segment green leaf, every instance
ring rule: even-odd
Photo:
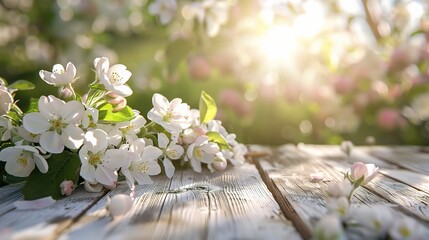
[[[112,104],[106,102],[106,103],[103,104],[98,108],[99,112],[99,122],[106,123],[114,123],[119,122],[128,121],[132,120],[135,116],[134,112],[132,110],[129,106],[127,106],[121,110],[116,112],[113,112],[113,108],[114,108]]]
[[[60,184],[65,180],[71,180],[75,183],[78,181],[79,175],[80,160],[78,154],[66,151],[62,152],[64,153],[58,154],[52,154],[50,158],[47,160],[49,167],[48,172],[44,174],[36,169],[30,174],[24,186],[21,191],[22,191],[24,195],[24,199],[31,200],[40,198],[50,196],[55,199],[59,199],[62,198],[60,188]]]
[[[228,144],[226,140],[222,135],[217,132],[209,132],[205,134],[209,137],[209,141],[216,143],[217,143],[221,150],[231,150],[231,148],[229,144]]]
[[[216,115],[217,111],[217,107],[215,102],[213,98],[208,94],[204,91],[202,91],[199,104],[200,116],[200,122],[202,123],[206,123],[214,119]]]
[[[32,83],[28,81],[24,80],[18,80],[12,83],[12,84],[8,86],[8,88],[20,90],[31,90],[35,88],[35,85]]]
[[[90,89],[99,90],[106,90],[105,86],[102,84],[92,84],[88,87],[90,87]]]
[[[39,99],[37,98],[31,98],[30,101],[29,107],[26,113],[34,112],[38,112],[39,111],[38,108],[38,103]]]

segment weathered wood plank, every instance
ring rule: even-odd
[[[1,237],[5,239],[56,239],[56,232],[72,223],[76,217],[77,217],[100,196],[104,195],[104,193],[88,193],[83,188],[79,187],[72,195],[59,201],[45,209],[31,210],[19,210],[15,209],[6,213],[0,217],[0,229]]]
[[[345,154],[341,151],[340,146],[336,145],[320,145],[302,144],[298,144],[297,148],[313,157],[327,159],[331,159],[347,161],[352,163],[358,161],[366,163],[372,163],[382,168],[397,169],[398,167],[397,165],[384,161],[376,157],[370,155],[369,152],[373,151],[377,149],[381,149],[381,147],[373,146],[357,146],[353,147],[350,158],[347,158]],[[403,147],[402,150],[414,150],[417,148],[411,147]]]
[[[326,165],[320,159],[315,158],[291,145],[281,147],[276,150],[272,149],[272,155],[266,157],[262,157],[255,161],[261,171],[261,175],[272,180],[265,182],[273,188],[274,192],[279,202],[285,202],[282,209],[287,217],[291,219],[295,226],[307,240],[311,238],[311,230],[314,224],[314,221],[322,216],[327,212],[325,203],[326,195],[324,191],[328,182],[333,181],[340,181],[342,178],[342,174],[333,168]],[[355,207],[362,204],[382,204],[386,205],[390,203],[365,189],[358,189],[352,203]],[[323,172],[325,176],[325,181],[315,182],[310,178],[310,173]]]
[[[12,203],[18,200],[21,200],[23,197],[19,189],[23,186],[20,184],[16,185],[8,185],[1,188],[0,189],[0,217],[8,212],[13,210],[15,208]]]
[[[395,164],[409,170],[427,175],[429,175],[429,154],[420,152],[418,149],[410,149],[394,147],[395,148],[383,147],[378,147],[378,148],[370,150],[369,153],[378,158],[390,163]]]
[[[400,208],[409,213],[422,220],[429,222],[429,196],[427,193],[418,190],[406,184],[397,181],[391,178],[381,175],[377,175],[372,181],[365,186],[367,188],[373,192],[378,194],[390,202],[397,204]],[[332,166],[339,171],[347,171],[351,167],[346,163],[342,163],[331,161],[327,161],[328,164]]]
[[[298,148],[289,145],[280,147],[277,150],[273,149],[269,150],[265,149],[265,152],[271,152],[272,155],[262,158],[256,162],[259,164],[262,174],[267,174],[271,180],[272,188],[277,189],[280,196],[277,197],[289,203],[292,209],[283,209],[286,216],[291,216],[294,223],[299,222],[295,226],[305,235],[307,231],[312,228],[312,220],[320,217],[326,213],[325,201],[326,195],[324,191],[328,181],[340,181],[343,176],[341,172],[348,170],[345,166],[350,166],[343,158],[333,158],[331,153],[328,158],[333,163],[343,168],[335,168],[327,164],[325,159],[317,158],[320,156],[327,156],[327,154],[311,156],[311,150],[302,153]],[[363,204],[368,205],[379,205],[390,206],[397,216],[404,216],[391,202],[398,204],[410,204],[410,201],[406,202],[402,201],[394,201],[389,198],[381,198],[378,193],[376,194],[364,188],[360,188],[355,193],[352,205],[358,207]],[[324,181],[318,182],[311,181],[309,174],[322,171],[325,175]],[[407,190],[403,196],[411,191],[414,195],[419,193],[407,185],[402,184],[402,188]],[[387,180],[384,184],[392,187],[392,184],[401,184],[391,179]],[[420,194],[417,199],[426,201],[427,194]],[[400,208],[407,208],[407,214],[412,212],[405,206],[400,206]],[[300,221],[304,223],[306,227],[302,227]],[[287,211],[292,211],[288,215]],[[415,216],[417,211],[413,211]]]
[[[188,170],[178,171],[171,180],[164,177],[156,177],[153,185],[143,186],[138,186],[135,195],[135,204],[131,211],[119,220],[108,217],[105,209],[106,199],[100,200],[79,222],[63,235],[63,239],[79,239],[84,236],[93,239],[214,239],[300,239],[299,235],[289,221],[285,219],[273,197],[262,181],[256,168],[250,164],[246,164],[240,168],[232,168],[223,173],[210,173],[206,171],[201,174]],[[125,185],[114,190],[109,194],[127,193]]]

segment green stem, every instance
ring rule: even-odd
[[[67,86],[70,90],[72,92],[72,96],[74,100],[77,100],[77,97],[75,92],[74,89],[71,84],[67,84],[69,85]]]
[[[22,111],[14,102],[11,107],[11,109],[17,113],[20,117],[22,117],[24,113]]]

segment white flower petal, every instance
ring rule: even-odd
[[[14,161],[18,160],[20,156],[23,151],[22,149],[15,147],[8,147],[0,151],[0,161],[4,161],[5,162],[10,161]]]
[[[155,93],[152,98],[152,103],[155,108],[159,108],[163,109],[164,108],[168,108],[170,104],[167,98],[162,95],[158,93]]]
[[[74,100],[66,103],[63,107],[59,113],[63,118],[64,123],[69,123],[80,124],[80,122],[85,113],[85,109],[82,103]]]
[[[194,171],[200,173],[201,173],[201,162],[194,158],[191,158],[191,165]]]
[[[48,170],[48,164],[45,158],[42,156],[38,154],[33,154],[33,158],[35,163],[37,167],[41,173],[46,173]]]
[[[86,133],[84,137],[85,139],[85,145],[88,149],[90,151],[94,153],[98,152],[103,151],[107,148],[108,144],[108,134],[104,131],[100,129],[94,129],[96,130],[91,130]]]
[[[26,210],[39,209],[46,208],[50,206],[56,202],[51,196],[47,197],[46,197],[33,200],[24,200],[16,201],[12,204],[16,207],[17,210]]]
[[[160,157],[163,153],[159,148],[152,146],[146,146],[144,149],[142,156],[141,154],[141,159],[145,161],[146,160],[154,160]]]
[[[157,175],[161,173],[161,168],[157,162],[158,161],[147,161],[146,164],[148,165],[148,169],[147,174],[152,175]]]
[[[158,146],[161,148],[166,149],[168,145],[169,141],[168,137],[163,133],[158,133]]]
[[[39,134],[47,131],[51,126],[51,125],[47,120],[41,113],[37,112],[33,112],[26,114],[23,118],[23,125],[26,130],[30,132],[35,134]]]
[[[95,179],[100,183],[104,185],[109,186],[115,185],[115,184],[117,181],[117,174],[115,170],[109,169],[99,165],[95,171]]]
[[[121,170],[122,174],[125,176],[127,184],[132,192],[135,188],[135,180],[128,168],[124,168],[122,169]]]
[[[84,131],[80,128],[74,125],[70,124],[65,128],[62,131],[61,137],[63,140],[64,145],[70,149],[77,149],[81,146],[82,146],[84,139]]]
[[[165,170],[165,172],[168,178],[172,178],[173,174],[174,176],[175,168],[173,164],[169,159],[165,158],[163,161],[163,165]]]
[[[95,175],[96,168],[92,165],[84,165],[84,163],[81,167],[80,174],[84,179],[92,183],[94,183],[96,182]]]
[[[40,139],[40,143],[41,147],[45,149],[47,152],[54,153],[61,153],[64,149],[64,145],[63,141],[61,137],[57,132],[52,131],[48,131],[43,133],[42,132]]]
[[[129,86],[125,85],[115,85],[117,86],[112,86],[108,88],[107,89],[112,91],[118,95],[123,97],[127,97],[133,94],[133,92],[131,88]]]
[[[150,184],[154,183],[153,182],[151,178],[147,174],[143,173],[135,173],[134,176],[137,181],[139,185]]]
[[[113,170],[117,170],[122,167],[128,166],[130,160],[127,151],[122,149],[108,149],[102,159],[103,165],[104,166],[108,168]]]
[[[130,146],[130,151],[135,153],[139,155],[143,153],[144,150],[146,145],[145,140],[140,138],[141,139],[138,139],[132,142],[132,144]]]

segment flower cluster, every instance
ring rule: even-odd
[[[361,162],[356,162],[352,164],[350,171],[346,173],[343,181],[334,183],[334,182],[329,183],[326,190],[328,197],[326,200],[326,206],[329,213],[320,219],[314,229],[314,239],[336,239],[340,240],[347,239],[347,233],[357,234],[356,238],[369,239],[425,239],[429,233],[425,227],[418,223],[414,219],[406,217],[397,219],[394,218],[390,209],[384,206],[364,206],[352,208],[352,199],[354,191],[360,187],[365,185],[375,178],[379,169],[373,164],[365,164]]]
[[[133,92],[127,83],[132,74],[123,64],[111,65],[106,57],[94,59],[95,81],[89,85],[89,91],[81,96],[75,92],[72,85],[76,80],[76,68],[70,61],[65,68],[59,64],[54,65],[52,72],[42,70],[39,75],[46,83],[60,88],[61,92],[69,93],[69,100],[65,101],[52,95],[41,97],[32,101],[29,109],[25,113],[19,109],[13,97],[16,90],[24,90],[27,83],[13,84],[9,86],[5,83],[0,86],[0,132],[1,142],[0,161],[5,162],[4,168],[7,176],[12,176],[19,181],[27,180],[23,190],[26,199],[33,199],[42,194],[56,198],[70,194],[81,177],[87,190],[92,191],[101,191],[103,187],[115,188],[119,180],[125,180],[132,191],[136,184],[151,184],[151,176],[160,174],[163,170],[169,178],[173,177],[176,167],[189,164],[195,172],[201,172],[204,165],[212,172],[225,170],[228,161],[237,166],[243,164],[247,148],[235,140],[236,136],[227,132],[219,120],[214,120],[217,110],[214,100],[204,91],[201,96],[199,110],[191,108],[178,97],[170,101],[161,94],[154,94],[152,100],[153,108],[147,113],[147,119],[136,110],[129,107],[126,100]],[[53,183],[59,187],[36,194],[28,188],[43,188],[43,182],[56,171]]]

